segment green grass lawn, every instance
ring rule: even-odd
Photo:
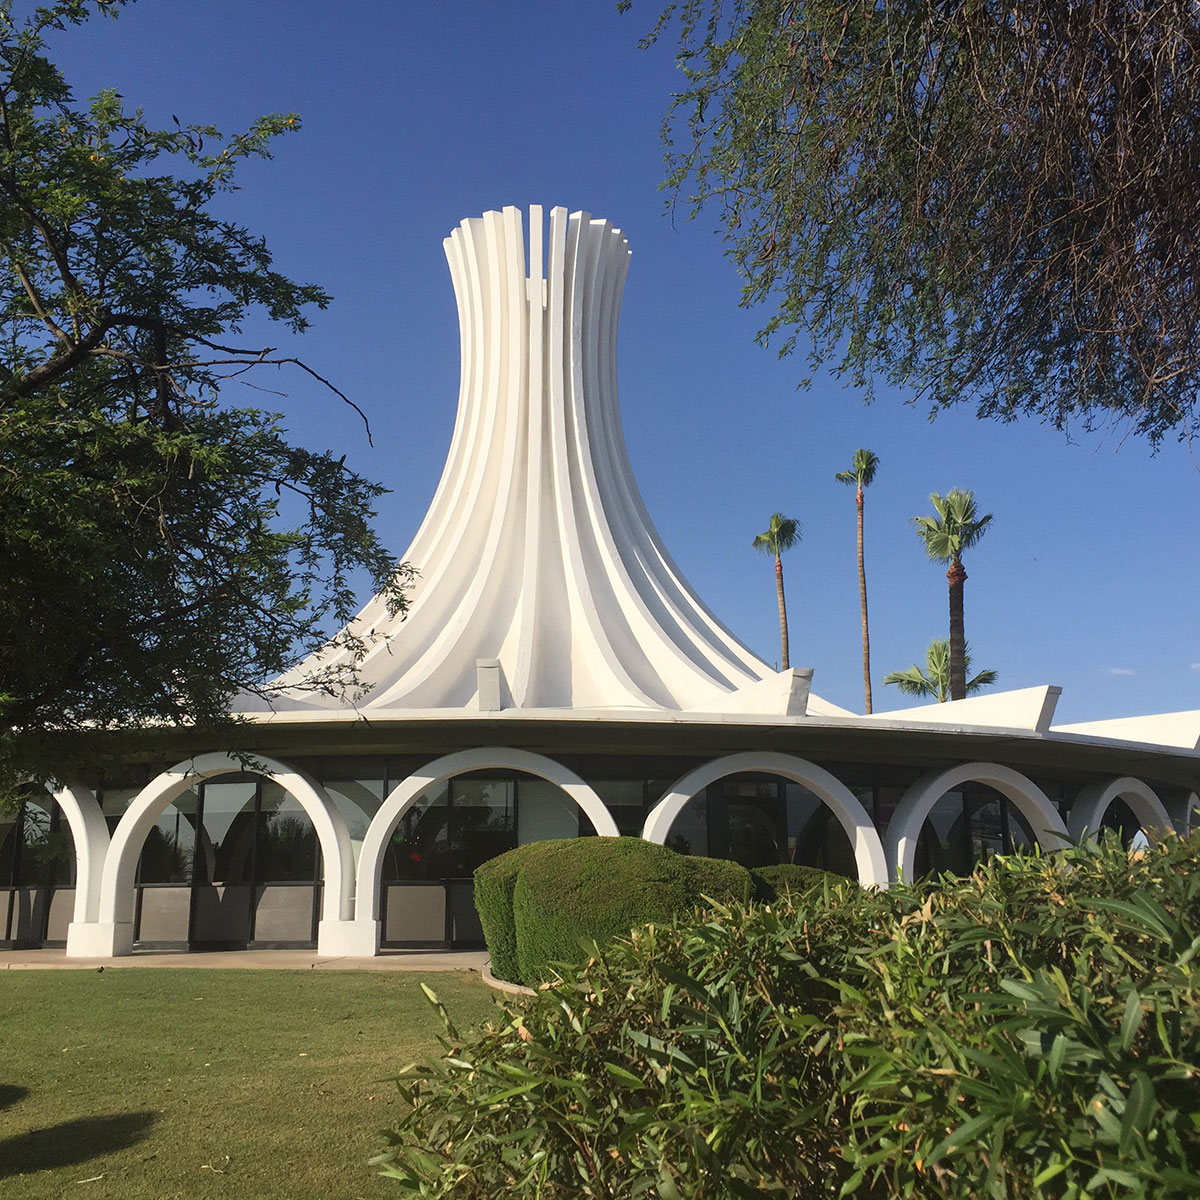
[[[419,988],[422,980],[433,987],[463,1029],[493,1012],[492,994],[473,973],[122,969],[103,971],[0,971],[0,1194],[7,1200],[71,1197],[75,1200],[121,1200],[226,1197],[242,1200],[370,1200],[395,1194],[366,1162],[379,1147],[374,1132],[395,1122],[404,1109],[390,1077],[408,1062],[436,1054],[439,1023]]]

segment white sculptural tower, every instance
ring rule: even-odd
[[[552,208],[545,257],[542,208],[530,208],[528,254],[520,210],[512,207],[464,221],[444,243],[458,305],[462,365],[457,417],[446,465],[430,508],[405,557],[419,572],[407,620],[394,620],[380,597],[368,603],[351,628],[374,642],[358,673],[370,689],[359,710],[531,709],[745,711],[804,714],[809,672],[778,673],[739,642],[707,609],[681,575],[655,531],[636,486],[623,437],[617,397],[617,321],[631,252],[623,235],[607,221]],[[296,692],[275,704],[280,709],[337,707],[345,701]],[[316,656],[282,678],[292,685],[333,659]]]

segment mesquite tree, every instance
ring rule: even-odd
[[[668,115],[669,178],[676,200],[717,211],[745,281],[745,300],[775,309],[763,335],[779,334],[785,352],[800,339],[811,344],[811,364],[830,363],[864,389],[881,379],[940,408],[968,399],[987,417],[1037,416],[1059,427],[1117,422],[1157,442],[1166,432],[1196,433],[1200,376],[1200,225],[1200,7],[1191,2],[1034,0],[679,0],[663,10],[651,37],[677,36],[683,82]]]
[[[210,210],[214,197],[230,189],[240,160],[269,156],[272,140],[298,125],[295,115],[270,115],[232,138],[199,124],[154,130],[111,89],[82,106],[44,51],[44,35],[99,15],[115,15],[123,0],[61,0],[17,24],[7,0],[0,4],[0,601],[0,784],[61,769],[61,751],[37,748],[47,733],[220,719],[236,690],[257,689],[350,617],[355,603],[350,574],[363,569],[402,608],[407,573],[382,546],[369,524],[381,488],[347,469],[342,458],[292,445],[274,414],[228,405],[222,385],[231,376],[271,362],[307,372],[303,362],[236,341],[242,321],[256,309],[296,332],[330,297],[275,271],[265,240]],[[334,689],[353,683],[353,672],[313,681]]]

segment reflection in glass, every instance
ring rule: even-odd
[[[383,880],[433,880],[447,877],[449,870],[448,784],[442,783],[434,792],[423,794],[408,810],[394,829],[385,859]]]
[[[592,833],[592,825],[573,800],[558,786],[541,779],[523,779],[517,780],[518,845],[537,841],[578,837],[583,826]]]
[[[196,882],[215,884],[245,884],[253,882],[256,784],[253,780],[222,781],[205,783],[203,799],[203,831],[204,853],[196,857]],[[207,852],[211,846],[211,858]]]
[[[478,866],[514,847],[516,843],[515,785],[513,780],[483,780],[466,778],[453,780],[451,787],[450,828],[451,858],[449,877],[470,877]]]
[[[313,882],[316,876],[318,858],[316,833],[311,820],[297,800],[272,781],[264,780],[262,784],[260,813],[255,852],[255,876],[258,882]]]
[[[800,865],[812,866],[854,879],[858,878],[857,864],[851,842],[839,819],[819,797],[799,784],[788,782],[786,788],[788,815],[788,840],[791,854],[790,861]]]
[[[142,884],[186,884],[191,882],[193,862],[196,854],[196,837],[199,803],[198,790],[192,789],[185,792],[160,815],[154,827],[150,830],[144,843],[138,870],[138,882]],[[211,845],[205,846],[211,859]]]

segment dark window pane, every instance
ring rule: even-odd
[[[561,788],[544,780],[522,778],[516,784],[518,823],[517,840],[520,845],[543,840],[579,837],[581,824],[591,830],[591,823],[578,806]]]
[[[450,867],[449,830],[446,784],[442,784],[435,792],[422,795],[404,815],[394,830],[385,859],[382,876],[384,881],[414,880],[434,880],[446,877]]]
[[[256,872],[259,883],[286,882],[312,882],[315,877],[317,857],[317,839],[312,822],[297,800],[271,781],[263,781],[256,858]]]
[[[592,783],[593,788],[605,804],[617,825],[619,832],[625,836],[640,836],[648,810],[645,803],[644,782],[640,779],[628,780],[600,780]],[[581,828],[590,828],[590,821],[585,817],[581,817]],[[662,785],[653,795],[656,801],[667,785]]]
[[[203,792],[202,852],[197,855],[197,877],[200,882],[224,884],[248,884],[253,882],[253,865],[256,783],[248,780],[206,782]],[[200,873],[202,868],[211,869],[211,874]]]
[[[450,877],[468,877],[481,864],[516,846],[515,811],[514,807],[515,785],[512,780],[459,779],[452,782],[450,816]]]
[[[196,834],[199,799],[198,790],[193,789],[184,793],[162,813],[146,837],[139,862],[138,882],[142,884],[189,884],[196,847]],[[110,800],[106,792],[106,817],[111,824],[120,815],[108,812],[109,804],[116,808],[117,798]],[[132,799],[135,792],[127,797]]]

